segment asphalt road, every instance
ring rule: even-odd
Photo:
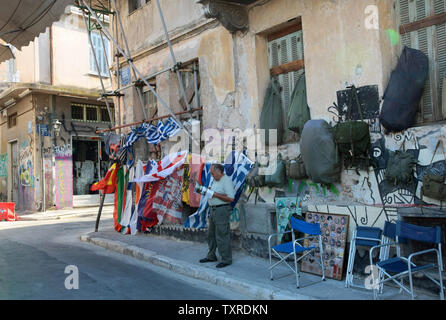
[[[32,221],[0,222],[0,299],[33,299],[44,300],[48,299],[65,300],[83,299],[90,300],[108,299],[189,300],[240,300],[249,298],[210,284],[176,274],[165,269],[80,241],[80,235],[93,231],[95,217],[73,218],[56,221]],[[112,218],[102,217],[100,228],[112,228]],[[67,266],[75,266],[78,271],[78,282],[76,282],[76,273],[71,269],[66,270]],[[67,290],[67,285],[75,288]]]

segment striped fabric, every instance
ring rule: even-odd
[[[251,160],[250,160],[242,153],[235,151],[233,151],[224,164],[225,170],[225,174],[229,176],[234,184],[234,188],[236,191],[234,202],[231,203],[231,207],[234,208],[243,191],[243,188],[246,176],[250,171],[254,164]],[[185,223],[185,227],[198,229],[206,227],[209,214],[209,204],[208,206],[209,197],[205,196],[201,197],[200,205],[196,213],[188,217]],[[203,186],[208,187],[211,185],[214,180],[210,172],[211,163],[206,163],[202,171],[201,180]]]
[[[142,177],[138,179],[134,179],[132,182],[144,183],[149,182],[153,182],[161,180],[166,178],[175,172],[185,161],[188,155],[188,151],[181,151],[174,154],[171,154],[165,157],[161,161],[155,162],[150,162],[149,172]]]

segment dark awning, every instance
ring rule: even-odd
[[[0,0],[0,38],[5,42],[10,44],[19,50],[24,46],[26,46],[55,21],[58,21],[60,17],[64,12],[67,5],[74,4],[74,0]],[[0,46],[0,63],[11,58],[9,48]]]

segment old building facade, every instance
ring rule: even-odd
[[[20,51],[15,50],[15,58],[0,64],[2,86],[3,90],[0,94],[0,109],[1,115],[0,144],[1,164],[0,191],[3,201],[15,202],[17,211],[44,211],[50,208],[66,208],[89,203],[98,204],[99,196],[89,191],[89,186],[103,175],[109,165],[106,155],[101,156],[101,141],[95,130],[112,126],[114,108],[111,120],[104,101],[98,101],[101,87],[88,39],[88,33],[79,10],[69,5],[59,20]],[[103,60],[99,72],[103,73],[107,80],[106,86],[110,87],[109,73]],[[99,55],[103,49],[93,35],[93,45]],[[108,40],[105,47],[110,51]]]

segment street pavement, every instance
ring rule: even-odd
[[[62,212],[62,219],[55,214],[47,219],[8,222],[4,221],[0,223],[0,299],[67,300],[84,299],[88,300],[111,299],[177,300],[186,298],[192,300],[216,300],[245,299],[249,297],[171,272],[163,268],[80,241],[80,236],[94,229],[95,215],[85,215],[85,209],[79,217]],[[104,228],[112,228],[112,216],[106,209],[100,224]],[[73,269],[74,265],[79,273],[77,290],[74,284]]]
[[[124,235],[113,230],[112,207],[104,207],[103,213],[98,232],[93,232],[97,212],[97,208],[87,208],[32,215],[28,215],[27,221],[9,222],[0,222],[0,237],[9,249],[0,251],[0,286],[14,289],[5,294],[0,292],[0,298],[5,299],[12,297],[27,298],[40,297],[44,299],[54,297],[65,299],[134,299],[223,299],[296,300],[373,300],[373,293],[369,290],[353,288],[345,288],[344,282],[331,279],[322,282],[318,276],[301,272],[301,289],[295,287],[295,278],[286,267],[279,267],[275,272],[274,282],[270,280],[268,268],[269,260],[252,256],[240,251],[233,251],[233,264],[223,269],[215,269],[217,262],[202,264],[197,262],[207,254],[207,243],[184,241],[150,234]],[[79,265],[81,290],[65,290],[64,281],[67,276],[62,270],[68,265]],[[411,298],[406,294],[400,294],[397,288],[386,285],[381,300],[407,300]],[[417,300],[438,300],[439,294],[417,289]],[[14,266],[22,268],[21,272],[27,275],[26,280],[22,280],[23,276],[13,275],[14,282],[7,280],[6,274],[18,269]],[[171,281],[180,281],[181,285],[167,285]],[[193,290],[189,289],[188,284],[194,286]],[[357,283],[365,282],[358,278]]]

